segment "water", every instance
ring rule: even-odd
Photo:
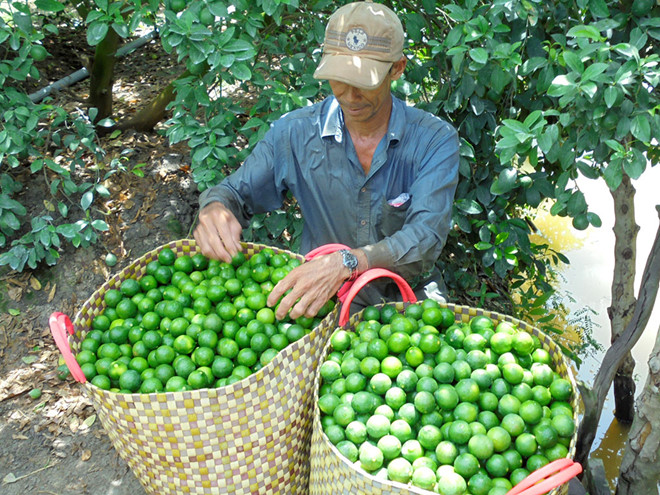
[[[606,309],[611,303],[611,288],[614,260],[614,235],[612,229],[614,222],[614,214],[612,197],[603,180],[579,179],[578,185],[585,195],[591,211],[599,215],[603,223],[601,228],[590,228],[583,232],[576,232],[566,219],[541,216],[535,220],[545,237],[570,259],[571,264],[561,270],[560,281],[557,289],[571,295],[574,301],[563,299],[570,315],[582,314],[585,308],[591,308],[595,313],[590,315],[593,339],[603,348],[586,357],[577,372],[577,379],[591,385],[610,342],[610,323]],[[660,203],[658,191],[660,184],[660,166],[648,168],[640,180],[632,182],[635,188],[635,213],[640,230],[637,237],[637,266],[635,290],[637,294],[642,273],[658,228],[659,218],[654,206]],[[613,414],[614,406],[613,395],[611,390],[603,409],[591,456],[603,459],[610,484],[614,487],[629,428],[616,422]],[[642,390],[648,374],[648,359],[660,326],[660,299],[655,305],[651,317],[644,333],[632,351],[636,364],[634,377],[637,385],[637,395]]]

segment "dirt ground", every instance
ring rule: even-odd
[[[185,147],[170,147],[165,139],[155,134],[127,134],[117,146],[133,148],[129,166],[145,162],[143,178],[129,172],[115,175],[107,184],[113,195],[94,206],[109,213],[106,218],[110,228],[95,245],[85,249],[63,248],[58,265],[20,273],[0,270],[0,494],[5,495],[47,494],[52,495],[140,495],[146,492],[111,444],[89,400],[84,396],[80,386],[70,377],[63,380],[58,376],[59,352],[50,333],[48,319],[52,312],[61,311],[73,318],[80,307],[104,281],[143,254],[167,242],[189,236],[196,212],[198,193],[188,170],[189,157]],[[158,91],[173,73],[173,62],[152,42],[118,67],[115,90],[120,111]],[[50,82],[68,74],[73,57],[63,44],[58,50],[48,49],[57,56],[46,60],[42,69]],[[40,206],[45,196],[39,190],[29,189],[20,200],[29,208]],[[84,97],[89,82],[83,81],[56,98]],[[103,261],[107,252],[117,254],[118,264],[111,269]],[[32,389],[41,389],[40,398],[31,398]],[[114,145],[106,142],[111,152]]]

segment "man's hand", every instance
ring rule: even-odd
[[[228,263],[241,249],[240,239],[242,228],[240,224],[232,212],[219,202],[212,202],[203,208],[199,214],[199,223],[194,232],[194,237],[203,254],[209,258],[218,259]]]
[[[322,307],[331,297],[335,295],[341,286],[350,277],[350,270],[343,265],[341,253],[333,253],[324,256],[320,256],[295,268],[274,287],[267,300],[267,304],[272,307],[280,301],[276,313],[276,317],[281,320],[286,316],[287,312],[291,309],[289,316],[293,319],[303,315],[310,317],[315,316]],[[290,288],[291,290],[288,294],[284,295]]]

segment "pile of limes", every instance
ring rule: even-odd
[[[538,338],[504,321],[497,324],[486,316],[474,316],[469,323],[454,323],[454,312],[431,300],[408,305],[402,314],[390,305],[365,308],[354,333],[338,328],[331,337],[331,350],[319,370],[322,380],[318,401],[323,431],[343,456],[373,475],[446,495],[502,495],[533,471],[558,458],[566,457],[575,428],[571,403],[572,385],[553,370],[551,356],[540,344]]]
[[[168,392],[225,386],[247,377],[271,361],[278,352],[311,331],[335,305],[331,299],[315,319],[303,317],[294,320],[276,321],[274,310],[266,305],[267,296],[279,280],[301,262],[295,258],[267,247],[248,258],[241,252],[229,263],[210,260],[200,253],[177,255],[170,247],[159,250],[157,259],[147,264],[145,274],[138,279],[128,278],[122,281],[117,288],[107,290],[103,297],[105,305],[103,312],[93,318],[90,331],[85,335],[76,357],[86,378],[99,388],[124,393]]]

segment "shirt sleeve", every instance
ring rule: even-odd
[[[241,224],[243,228],[247,227],[253,215],[273,210],[282,206],[286,190],[276,177],[275,162],[276,146],[277,140],[275,136],[278,132],[276,127],[272,127],[259,142],[241,166],[217,185],[210,188],[201,193],[199,200],[200,209],[212,202],[219,201],[230,210]]]
[[[435,125],[435,132],[430,136],[421,134],[416,141],[416,149],[412,150],[418,163],[415,177],[409,191],[411,204],[408,209],[403,226],[400,230],[376,243],[363,247],[370,266],[391,269],[410,281],[418,279],[432,270],[445,244],[451,225],[451,217],[454,195],[458,181],[459,147],[458,135],[454,128],[440,120],[443,124],[440,129]]]

